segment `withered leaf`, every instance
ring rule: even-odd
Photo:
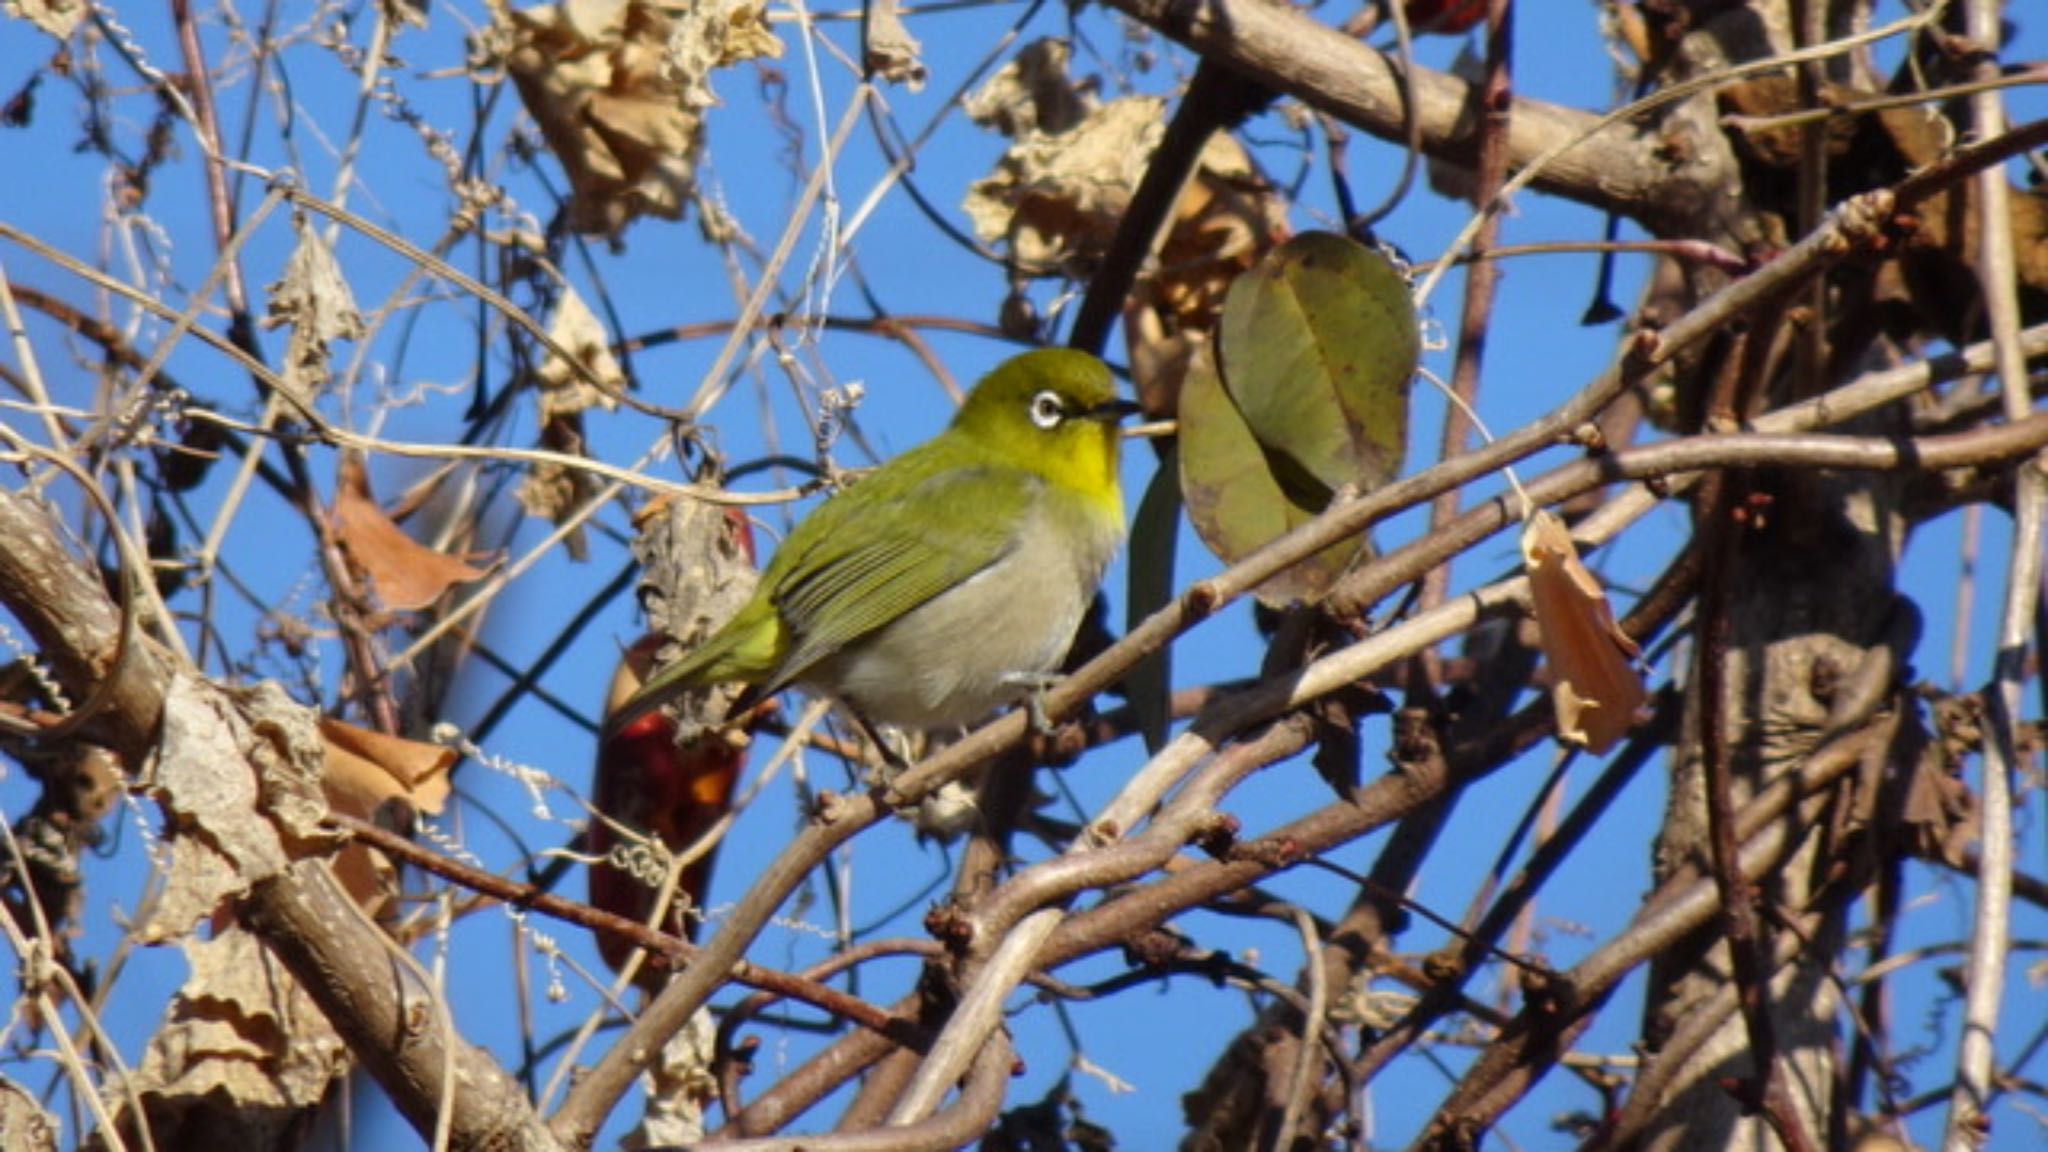
[[[318,723],[326,754],[325,794],[336,809],[366,818],[388,799],[404,799],[411,807],[429,813],[441,812],[450,790],[449,772],[458,757],[455,749],[382,733],[323,716]]]
[[[153,1036],[135,1079],[160,1148],[167,1134],[219,1133],[228,1124],[254,1147],[273,1147],[325,1097],[333,1081],[348,1072],[348,1049],[306,992],[251,932],[232,925],[209,940],[189,939],[182,945],[192,972],[171,1002],[168,1017]]]
[[[389,735],[324,717],[318,723],[326,754],[325,796],[335,811],[370,820],[387,801],[402,800],[413,810],[433,814],[441,812],[451,787],[448,774],[458,756],[454,749]],[[381,854],[363,844],[351,842],[340,851],[333,864],[337,877],[359,905],[374,916],[383,911],[394,891],[395,870]]]
[[[11,1080],[0,1078],[0,1147],[26,1152],[56,1152],[60,1128],[56,1118],[41,1108],[35,1097]]]
[[[921,91],[928,73],[920,57],[922,46],[904,24],[895,0],[871,0],[866,8],[863,31],[863,65],[869,73],[892,83],[902,84],[912,92]]]
[[[507,43],[502,62],[572,184],[569,223],[580,232],[615,235],[641,214],[678,219],[693,192],[703,110],[717,102],[709,81],[712,70],[754,57],[781,55],[782,43],[766,25],[763,5],[752,0],[714,0],[675,8],[639,1],[574,0],[506,13],[498,32]]]
[[[373,592],[386,607],[403,612],[425,608],[453,586],[483,578],[489,572],[416,542],[383,512],[369,492],[366,470],[358,454],[345,453],[339,465],[335,499],[331,512],[337,533],[350,561],[369,576]]]
[[[1076,82],[1066,70],[1072,52],[1065,41],[1050,38],[1032,42],[961,103],[971,118],[1014,141],[990,175],[972,185],[963,205],[982,240],[1008,244],[1018,273],[1029,276],[1087,276],[1102,257],[1164,132],[1168,103],[1154,96],[1126,96],[1099,104],[1093,78]],[[1158,251],[1132,287],[1123,318],[1134,378],[1147,413],[1172,416],[1180,383],[1197,344],[1211,336],[1229,284],[1289,234],[1286,203],[1233,135],[1218,132],[1209,138],[1169,220]]]
[[[1633,726],[1637,709],[1646,701],[1646,692],[1632,662],[1639,649],[1617,626],[1599,579],[1583,565],[1569,531],[1554,515],[1538,509],[1529,517],[1521,537],[1521,547],[1550,678],[1559,740],[1603,755]]]
[[[1927,859],[1938,859],[1954,867],[1963,867],[1979,834],[1980,818],[1976,797],[1942,751],[1938,743],[1931,742],[1911,767],[1901,816],[1916,853]]]
[[[82,21],[89,10],[84,0],[6,0],[5,10],[8,15],[28,21],[43,31],[60,39],[67,39]]]
[[[175,673],[166,694],[161,740],[145,776],[164,813],[170,857],[163,893],[138,935],[146,943],[156,943],[186,932],[196,921],[286,867],[295,856],[323,849],[335,839],[319,826],[327,807],[319,789],[322,754],[310,714],[271,682],[228,693],[187,672]]]
[[[1286,203],[1232,135],[1217,133],[1206,143],[1195,174],[1184,187],[1157,258],[1135,283],[1124,312],[1126,341],[1140,400],[1148,413],[1164,416],[1177,412],[1176,400],[1195,341],[1214,333],[1231,285],[1289,238]]]
[[[1166,102],[1152,96],[1127,96],[1093,109],[1069,130],[1057,133],[1031,131],[1016,140],[990,175],[972,183],[963,204],[978,236],[987,242],[1005,242],[1024,271],[1038,275],[1083,271],[1105,251],[1146,167],[1164,132]]]
[[[593,406],[610,410],[616,407],[615,395],[625,387],[625,374],[611,350],[609,334],[579,294],[565,284],[547,329],[551,339],[577,361],[573,364],[551,349],[535,373],[543,423],[558,417],[576,415]]]
[[[962,110],[976,123],[1014,139],[1032,132],[1056,134],[1071,130],[1096,104],[1087,86],[1073,81],[1066,70],[1072,47],[1065,39],[1046,37],[1029,43],[978,88],[961,99]]]
[[[302,214],[293,220],[297,241],[280,278],[265,288],[269,298],[264,327],[291,326],[283,377],[300,402],[311,402],[330,379],[329,363],[333,341],[359,339],[366,329],[347,282],[329,246]]]

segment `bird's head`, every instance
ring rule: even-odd
[[[998,366],[974,386],[955,419],[954,427],[986,450],[1037,472],[1052,481],[1090,492],[1115,493],[1120,420],[1138,407],[1117,397],[1112,371],[1095,356],[1069,349],[1041,349],[1018,355]]]

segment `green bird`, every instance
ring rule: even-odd
[[[1118,473],[1120,420],[1137,406],[1116,398],[1111,370],[1091,354],[1046,348],[1010,358],[975,385],[948,428],[825,501],[795,527],[776,551],[750,600],[704,644],[661,670],[607,720],[614,731],[685,690],[740,681],[756,699],[795,685],[839,700],[867,722],[930,731],[969,724],[1037,689],[1059,665],[1125,532]]]

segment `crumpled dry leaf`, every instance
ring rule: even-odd
[[[527,514],[559,525],[591,500],[598,490],[595,478],[589,471],[549,460],[532,462],[513,496]],[[586,456],[582,422],[579,414],[558,414],[544,418],[541,429],[541,446],[550,451],[576,457]],[[572,561],[581,562],[588,556],[587,532],[580,524],[564,540],[565,549]],[[542,405],[545,412],[547,401],[543,394]]]
[[[976,123],[1014,139],[1032,131],[1057,135],[1073,129],[1096,105],[1091,84],[1074,82],[1066,69],[1072,53],[1069,41],[1049,36],[1029,43],[981,86],[961,99],[962,110]]]
[[[266,287],[269,303],[263,327],[291,326],[283,376],[299,401],[310,403],[330,379],[329,362],[333,341],[359,339],[366,329],[345,277],[326,242],[302,215],[293,221],[298,240],[279,279]]]
[[[637,1125],[623,1137],[621,1146],[627,1149],[678,1147],[698,1143],[705,1136],[704,1109],[717,1093],[717,1079],[711,1071],[716,1027],[709,1011],[700,1010],[666,1043],[647,1073],[648,1087],[645,1110]]]
[[[1901,817],[1915,853],[1925,859],[1938,859],[1954,867],[1963,868],[1980,832],[1980,817],[1976,797],[1962,775],[1963,758],[1982,748],[1981,696],[1950,696],[1939,699],[1934,707],[1938,740],[1929,741],[1910,769]]]
[[[1065,71],[1070,52],[1061,40],[1041,40],[1030,45],[962,103],[972,118],[1016,141],[991,174],[971,186],[963,206],[984,241],[1007,243],[1022,273],[1087,277],[1107,248],[1164,131],[1167,102],[1153,96],[1128,96],[1097,106],[1088,83],[1074,83]],[[1125,332],[1141,402],[1152,415],[1170,415],[1196,347],[1212,332],[1229,283],[1289,235],[1285,204],[1233,135],[1213,134],[1175,209],[1157,258],[1135,284],[1125,307]]]
[[[900,83],[913,92],[921,91],[928,72],[919,56],[923,46],[909,31],[903,22],[895,0],[870,0],[864,11],[863,44],[863,64],[868,73],[893,83]]]
[[[673,67],[685,85],[683,95],[686,106],[700,110],[720,103],[709,82],[713,70],[758,58],[780,58],[785,48],[766,20],[766,0],[695,0],[691,3],[662,6],[675,27],[667,47]]]
[[[387,800],[403,798],[415,809],[433,814],[441,811],[451,788],[448,774],[459,755],[453,748],[390,735],[323,716],[318,723],[327,758],[325,794],[336,809],[366,818]]]
[[[12,17],[27,20],[43,31],[60,39],[68,38],[87,14],[88,6],[81,0],[6,0],[5,11]]]
[[[151,1039],[135,1080],[159,1148],[217,1146],[221,1133],[230,1131],[242,1147],[274,1147],[325,1097],[334,1080],[349,1071],[349,1051],[312,999],[251,932],[232,925],[210,940],[188,939],[183,946],[192,972],[171,1003],[168,1016]]]
[[[166,691],[162,738],[144,776],[165,814],[170,858],[163,893],[138,933],[144,943],[157,943],[186,932],[198,920],[288,866],[293,859],[329,849],[339,838],[320,824],[328,808],[320,787],[325,754],[310,713],[272,682],[225,691],[186,671],[179,671]]]
[[[1285,204],[1234,136],[1218,133],[1206,143],[1196,175],[1183,189],[1171,226],[1153,266],[1136,281],[1125,307],[1125,332],[1133,372],[1146,412],[1162,416],[1176,412],[1178,391],[1199,343],[1213,332],[1229,286],[1290,236]]]
[[[783,44],[766,25],[764,5],[754,0],[714,0],[674,7],[637,0],[572,0],[505,13],[503,65],[572,183],[569,222],[578,232],[615,235],[642,213],[678,220],[694,188],[703,110],[718,101],[708,82],[713,69],[757,57],[779,57]]]
[[[513,496],[528,515],[560,524],[576,509],[584,505],[596,489],[588,472],[549,461],[532,463]],[[563,542],[571,560],[580,562],[588,557],[587,534],[579,527],[571,532]]]
[[[1568,529],[1554,515],[1538,509],[1527,521],[1520,542],[1550,677],[1559,742],[1582,746],[1603,755],[1633,726],[1637,710],[1648,697],[1632,662],[1639,649],[1618,627],[1600,581],[1582,564]]]
[[[1164,134],[1166,101],[1154,96],[1126,96],[1094,109],[1070,130],[1052,134],[1033,129],[1016,140],[990,175],[972,183],[962,204],[978,236],[986,242],[1006,242],[1020,268],[1027,273],[1085,275],[1108,245],[1151,156]]]
[[[387,21],[395,27],[425,27],[429,24],[430,0],[380,0],[380,6]]]
[[[60,1127],[55,1117],[41,1108],[34,1096],[11,1080],[0,1078],[0,1147],[25,1152],[56,1152]]]
[[[326,753],[325,795],[334,810],[362,819],[371,819],[385,803],[399,799],[420,813],[439,814],[450,791],[449,771],[458,757],[455,749],[393,736],[324,717],[318,722]],[[343,848],[333,863],[335,873],[352,897],[373,916],[382,911],[395,892],[395,871],[383,855],[361,843],[351,842]]]
[[[610,410],[616,407],[615,395],[627,385],[623,370],[611,351],[609,333],[575,290],[565,285],[548,326],[549,337],[576,359],[576,365],[551,350],[535,373],[543,422],[580,413],[594,405]]]
[[[373,593],[386,607],[400,612],[425,608],[453,586],[483,578],[489,572],[416,542],[386,515],[370,495],[366,471],[358,453],[345,453],[339,465],[335,497],[331,513],[338,537],[351,563],[368,575]]]

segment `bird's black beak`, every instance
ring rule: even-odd
[[[1119,422],[1127,417],[1138,413],[1142,410],[1140,405],[1133,401],[1118,398],[1087,409],[1084,415],[1089,419],[1111,424]]]

